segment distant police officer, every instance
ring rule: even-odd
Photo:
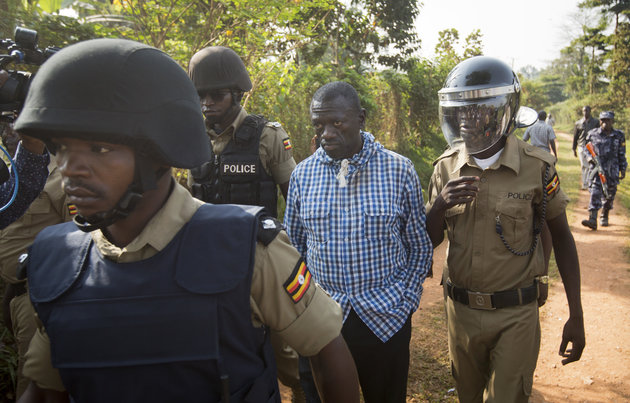
[[[64,191],[79,210],[74,222],[49,227],[41,232],[31,248],[27,268],[30,296],[42,325],[30,345],[24,372],[32,381],[20,401],[128,402],[280,402],[267,328],[272,328],[300,353],[309,355],[320,381],[320,392],[330,400],[358,402],[358,381],[350,354],[340,334],[341,320],[339,307],[311,281],[308,269],[273,219],[261,217],[259,207],[205,204],[191,197],[170,175],[170,167],[191,168],[209,159],[209,149],[194,87],[179,65],[159,50],[130,40],[98,39],[66,47],[48,60],[35,77],[15,129],[44,140],[57,154]]]
[[[450,356],[459,399],[463,402],[527,402],[532,389],[533,375],[538,356],[540,337],[537,298],[538,286],[545,269],[542,247],[538,240],[543,218],[547,223],[554,241],[556,261],[566,289],[570,316],[564,328],[560,352],[565,358],[563,364],[580,359],[585,342],[580,293],[579,264],[574,242],[566,220],[565,209],[568,199],[561,190],[551,154],[511,136],[515,127],[533,123],[536,112],[526,124],[525,113],[519,113],[520,83],[510,67],[496,59],[480,56],[463,61],[451,71],[439,93],[442,130],[451,147],[436,161],[428,192],[427,230],[435,246],[441,243],[446,229],[449,242],[447,262],[443,278],[445,292]],[[567,350],[567,342],[572,342],[572,349]]]
[[[264,117],[257,115],[249,115],[240,105],[244,93],[253,89],[247,70],[240,57],[231,49],[219,46],[203,48],[191,58],[189,65],[189,74],[200,97],[201,105],[212,147],[212,157],[202,165],[191,170],[190,184],[194,196],[204,201],[217,204],[234,203],[264,206],[272,216],[277,217],[277,184],[286,198],[290,176],[296,165],[292,155],[292,146],[289,138],[278,122],[268,122]]]
[[[243,61],[232,49],[220,46],[203,48],[190,59],[188,72],[198,92],[210,142],[212,155],[209,160],[200,166],[190,170],[188,181],[193,196],[203,201],[216,204],[233,203],[264,206],[270,215],[277,218],[277,202],[278,186],[286,199],[290,176],[296,164],[292,154],[292,146],[288,135],[278,122],[269,122],[262,116],[248,114],[240,103],[244,93],[252,89],[252,83]],[[302,401],[302,392],[299,382],[297,353],[283,344],[276,334],[272,333],[272,341],[276,355],[280,380],[293,390],[294,401]]]
[[[604,111],[599,114],[600,127],[591,130],[586,137],[586,144],[591,144],[604,172],[605,185],[602,181],[595,168],[595,159],[587,149],[583,149],[584,158],[590,165],[587,183],[590,191],[590,200],[588,208],[590,214],[588,219],[582,221],[583,225],[595,230],[597,229],[597,216],[599,209],[603,208],[600,220],[602,226],[609,226],[609,211],[613,208],[613,204],[619,182],[624,179],[627,166],[625,136],[623,132],[613,128],[615,114],[611,111]],[[604,194],[603,186],[606,186],[608,195]]]
[[[583,117],[575,122],[575,126],[572,149],[575,157],[578,157],[580,161],[582,175],[581,176],[581,189],[584,190],[588,188],[588,177],[589,165],[585,155],[586,135],[593,129],[599,127],[599,121],[591,115],[591,107],[587,105],[582,108]]]

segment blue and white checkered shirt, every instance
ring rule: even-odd
[[[373,332],[384,342],[398,332],[408,318],[418,307],[422,291],[422,285],[432,261],[433,247],[426,231],[426,217],[419,179],[410,160],[383,147],[370,133],[361,132],[364,144],[362,150],[348,161],[347,186],[341,187],[337,177],[342,160],[332,160],[321,147],[311,156],[298,164],[291,177],[284,219],[291,241],[306,260],[308,266],[315,279],[342,307],[345,320],[352,308]]]

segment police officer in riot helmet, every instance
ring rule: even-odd
[[[213,46],[202,49],[191,58],[189,65],[189,74],[199,95],[213,152],[212,158],[199,167],[191,170],[189,181],[194,196],[205,201],[213,203],[234,203],[264,206],[272,216],[276,216],[277,185],[286,199],[290,174],[296,165],[292,155],[292,146],[289,138],[278,122],[269,122],[261,115],[249,115],[240,105],[244,92],[252,90],[252,83],[242,60],[233,50],[220,46]]]
[[[537,116],[534,110],[519,108],[520,85],[517,77],[508,65],[494,58],[479,56],[464,60],[452,70],[439,94],[440,119],[444,135],[450,146],[437,160],[428,190],[427,229],[435,247],[442,242],[446,229],[450,243],[443,278],[448,325],[449,348],[459,399],[463,402],[495,401],[528,402],[540,343],[537,301],[541,285],[546,282],[543,248],[538,238],[543,224],[547,224],[552,236],[558,268],[565,286],[570,314],[564,328],[560,350],[564,364],[579,360],[585,344],[584,329],[580,296],[579,264],[574,241],[567,223],[565,209],[568,199],[561,190],[552,155],[511,135],[515,128],[533,124]]]
[[[320,392],[331,399],[358,401],[358,384],[352,358],[340,335],[341,319],[340,309],[314,282],[297,280],[298,274],[310,279],[308,269],[274,220],[263,216],[259,207],[208,205],[194,198],[170,176],[170,167],[191,168],[207,160],[210,154],[195,89],[179,65],[159,50],[136,42],[116,39],[98,39],[75,44],[60,51],[42,66],[33,82],[15,129],[45,141],[57,156],[64,191],[79,210],[76,222],[47,227],[37,236],[25,263],[30,296],[41,324],[30,345],[23,374],[32,381],[19,402],[50,401],[102,402],[125,401],[231,401],[280,402],[267,328],[284,330],[287,343],[308,356],[320,379]],[[298,284],[288,290],[285,283]]]

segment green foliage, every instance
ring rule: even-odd
[[[614,49],[608,69],[608,73],[611,78],[610,89],[610,93],[612,102],[618,105],[624,105],[628,106],[628,101],[630,97],[630,23],[626,22],[621,22],[617,28],[617,34],[612,38],[612,42]]]
[[[553,104],[561,102],[567,98],[563,91],[565,86],[560,77],[556,75],[545,74],[540,75],[535,79],[525,79],[521,80],[522,88],[521,105],[528,106],[534,109],[539,110],[546,109]]]
[[[14,347],[13,335],[7,329],[1,321],[0,323],[0,402],[11,402],[15,400],[15,392],[14,392],[16,381],[17,360],[18,360],[17,352]]]

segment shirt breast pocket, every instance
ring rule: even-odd
[[[366,206],[364,212],[364,234],[367,239],[374,240],[386,239],[399,232],[396,223],[397,212],[389,205],[379,204],[371,204]]]
[[[304,204],[303,222],[309,239],[318,242],[326,242],[330,238],[331,224],[331,220],[330,205],[324,201],[313,203],[314,202]]]
[[[500,220],[504,238],[514,248],[518,250],[523,250],[528,249],[532,242],[533,226],[533,211],[532,207],[529,203],[507,200],[503,200],[496,205],[496,215],[498,215]]]
[[[460,229],[460,226],[465,225],[458,219],[463,217],[462,215],[466,209],[466,204],[460,204],[446,210],[445,214],[445,218],[447,229],[447,233],[449,237],[450,242],[460,243],[464,243],[468,240],[469,231],[466,231],[464,228]]]

